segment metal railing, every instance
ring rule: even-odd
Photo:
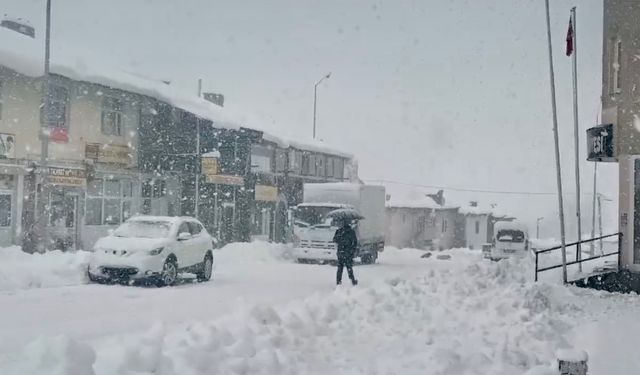
[[[620,265],[620,246],[622,235],[622,233],[617,233],[584,240],[566,244],[565,245],[565,249],[572,246],[576,246],[580,244],[588,243],[613,237],[618,237],[618,250],[614,252],[605,253],[587,258],[566,262],[566,266],[577,264],[579,264],[601,258],[618,255],[618,269]],[[563,267],[563,264],[554,265],[540,268],[539,265],[539,255],[562,249],[562,246],[557,246],[552,248],[535,251],[535,281],[538,281],[538,274],[547,271]]]

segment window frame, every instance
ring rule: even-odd
[[[11,228],[13,223],[13,192],[6,190],[0,190],[0,197],[4,196],[8,196],[9,200],[7,201],[9,202],[8,217],[6,217],[7,221],[7,225],[1,225],[3,224],[1,220],[4,220],[4,216],[0,221],[0,228]]]
[[[115,96],[104,96],[102,100],[101,123],[101,130],[102,134],[112,136],[123,136],[124,104],[124,100]],[[114,123],[112,124],[106,124],[106,119],[111,115],[113,115]]]
[[[276,148],[275,151],[275,172],[278,173],[285,173],[287,170],[287,153],[285,149],[280,148]]]
[[[446,233],[448,228],[448,220],[445,218],[443,218],[442,221],[442,226],[441,231],[442,233]]]
[[[480,232],[480,220],[476,220],[475,223],[475,234],[479,234]]]
[[[107,178],[103,177],[99,177],[92,180],[90,184],[101,182],[100,189],[90,193],[87,187],[85,198],[85,210],[84,225],[91,226],[113,226],[121,224],[131,217],[131,209],[133,206],[134,197],[133,196],[133,179],[128,177]],[[100,211],[98,222],[89,219],[88,211],[89,202],[99,202]],[[108,205],[112,203],[117,200],[117,209],[118,221],[107,221],[106,209]],[[107,181],[118,181],[118,194],[107,194]],[[125,195],[125,184],[131,184],[131,195]],[[128,206],[128,215],[125,215],[125,207]],[[94,219],[95,217],[90,218]]]
[[[617,94],[621,93],[620,78],[622,67],[621,63],[622,40],[619,38],[612,39],[613,44],[611,54],[611,58],[610,67],[611,71],[610,82],[610,90],[611,94]]]
[[[64,106],[64,110],[62,112],[63,116],[63,122],[48,123],[44,115],[44,105],[41,106],[40,111],[40,119],[41,123],[49,127],[61,128],[69,130],[70,126],[69,120],[70,106],[71,102],[70,89],[66,86],[61,84],[55,83],[50,83],[50,110],[59,107],[53,104],[60,103]],[[58,94],[63,92],[67,96],[61,99],[56,96]]]
[[[149,178],[141,182],[141,210],[142,214],[151,214],[153,210],[153,201],[166,197],[167,193],[166,180],[157,178]]]

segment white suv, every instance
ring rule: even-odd
[[[172,285],[177,281],[179,271],[195,273],[199,281],[209,281],[212,274],[214,240],[199,221],[193,218],[185,217],[137,216],[128,220],[109,235],[97,240],[89,263],[88,276],[91,281],[100,282],[112,280],[124,281],[133,280],[151,280],[160,285]]]

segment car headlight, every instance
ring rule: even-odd
[[[158,255],[164,250],[164,247],[160,247],[149,251],[148,254],[153,256]]]

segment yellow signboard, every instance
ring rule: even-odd
[[[202,174],[207,175],[217,175],[219,172],[219,167],[218,158],[210,157],[202,157],[201,162]]]
[[[260,201],[264,201],[273,202],[278,201],[278,191],[277,187],[272,186],[260,185],[255,185],[255,200]]]
[[[207,184],[208,183],[223,185],[227,185],[244,186],[244,179],[238,176],[220,175],[205,175]]]
[[[85,156],[87,159],[91,159],[101,163],[124,165],[131,165],[133,158],[132,154],[133,152],[131,148],[127,145],[100,144],[96,143],[87,143],[85,149]]]
[[[82,187],[86,186],[86,171],[83,169],[78,169],[55,167],[48,167],[48,182],[54,185]]]

